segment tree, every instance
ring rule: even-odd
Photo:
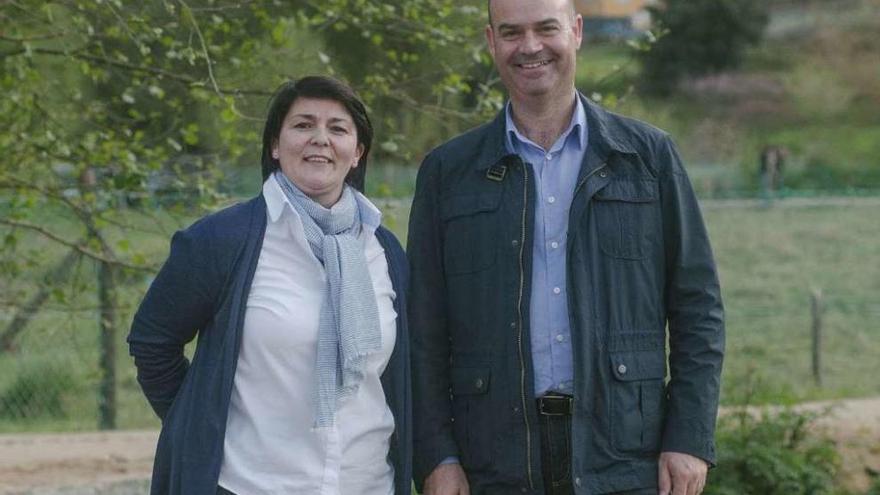
[[[663,33],[650,49],[641,53],[640,57],[643,69],[643,83],[648,90],[662,94],[671,92],[683,78],[710,74],[737,67],[742,63],[746,48],[760,41],[769,18],[766,3],[761,0],[668,0],[664,3],[650,8],[653,19]]]
[[[19,0],[0,3],[0,169],[0,234],[4,239],[0,266],[5,304],[33,313],[67,274],[63,263],[52,263],[47,286],[37,288],[12,282],[24,271],[43,271],[46,248],[22,245],[19,239],[39,237],[53,245],[61,260],[69,252],[96,265],[97,280],[89,286],[98,301],[102,377],[99,394],[101,428],[115,427],[115,348],[119,324],[117,288],[135,273],[152,273],[158,264],[130,239],[137,233],[169,238],[160,219],[169,212],[186,211],[189,216],[222,200],[222,171],[240,160],[257,170],[260,133],[267,97],[283,80],[317,72],[336,74],[353,83],[378,115],[379,153],[422,152],[391,134],[408,132],[401,123],[421,120],[411,115],[429,115],[436,126],[468,125],[500,105],[499,95],[489,82],[465,80],[474,65],[486,64],[472,14],[481,11],[482,1],[430,0],[377,1],[373,0],[275,1],[166,0],[151,2],[124,2],[120,0]],[[2,339],[8,348],[27,320],[15,318],[19,326]],[[462,94],[478,94],[479,105],[462,106]],[[169,200],[157,201],[157,186],[169,195]],[[31,301],[18,307],[16,300]]]

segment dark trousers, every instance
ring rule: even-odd
[[[552,416],[539,414],[541,445],[541,457],[543,482],[546,495],[574,495],[571,471],[571,415]],[[616,495],[656,495],[658,492],[657,488],[646,488],[612,494]]]
[[[571,415],[552,416],[548,415],[539,415],[539,420],[541,436],[541,455],[542,473],[546,495],[574,495],[571,472]]]
[[[234,493],[222,487],[218,486],[217,493],[217,495],[235,495]]]

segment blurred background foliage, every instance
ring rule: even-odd
[[[171,233],[207,212],[260,191],[259,142],[268,97],[281,82],[314,73],[332,74],[351,83],[367,103],[377,132],[366,188],[384,211],[386,224],[403,237],[418,161],[432,146],[495,115],[505,97],[481,36],[486,19],[484,0],[278,0],[229,2],[221,0],[9,0],[0,2],[0,312],[0,431],[154,427],[157,423],[140,393],[123,339],[133,311],[166,253]],[[677,141],[704,206],[724,286],[729,335],[723,403],[792,403],[815,399],[880,395],[877,359],[852,357],[880,355],[880,232],[875,219],[880,182],[880,0],[671,0],[651,6],[654,22],[647,31],[611,34],[589,26],[579,56],[576,86],[591,99],[615,111],[647,121],[670,132]],[[770,444],[802,425],[784,416],[767,428],[746,420],[726,424],[721,433],[732,456],[747,460],[754,445],[739,434]],[[805,483],[824,483],[837,466],[821,444],[792,444],[793,453],[773,457],[797,465],[787,472]],[[810,375],[809,294],[817,287],[826,294],[825,382],[817,386]],[[786,150],[785,184],[771,193],[779,209],[760,198],[759,156],[769,145]],[[734,385],[756,374],[761,384],[745,398]],[[818,459],[816,478],[800,477],[798,465]],[[829,196],[855,201],[838,207],[818,201]],[[742,473],[716,471],[733,487]]]

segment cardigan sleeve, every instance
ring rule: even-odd
[[[189,362],[184,354],[184,346],[194,338],[198,331],[205,327],[212,317],[214,303],[223,284],[222,276],[210,248],[212,244],[202,225],[198,223],[186,230],[177,232],[172,238],[169,256],[149,288],[134,317],[128,339],[130,354],[134,357],[138,381],[145,395],[156,414],[163,419],[175,398],[189,367]]]

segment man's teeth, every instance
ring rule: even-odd
[[[544,60],[546,61],[541,61],[521,64],[521,67],[528,69],[536,68],[545,65],[549,64],[549,61]]]

